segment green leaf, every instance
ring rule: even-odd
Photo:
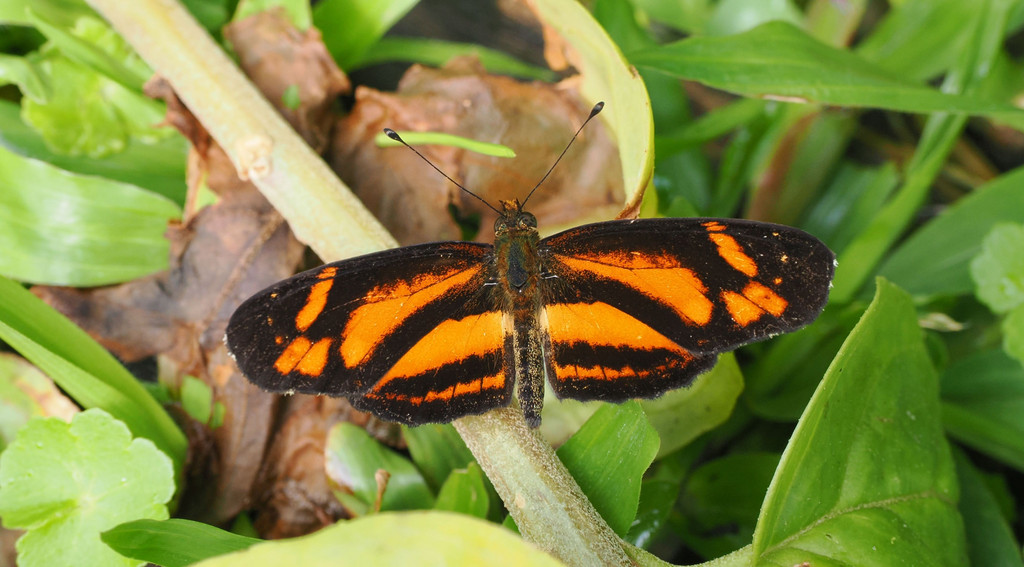
[[[1019,190],[1024,182],[1024,168],[1018,168],[975,189],[915,232],[894,251],[879,268],[879,274],[914,294],[925,295],[970,293],[973,289],[969,268],[971,260],[980,252],[983,239],[996,224],[1007,222],[1024,223],[1024,191]]]
[[[70,26],[82,16],[96,16],[90,7],[83,0],[6,0],[0,3],[0,23],[27,26],[32,25],[29,15],[29,10],[61,25]]]
[[[339,66],[346,71],[358,65],[369,49],[400,19],[417,4],[417,0],[325,0],[316,4],[313,10],[313,23],[323,34],[323,42]]]
[[[182,383],[180,395],[182,406],[186,413],[198,422],[205,424],[209,424],[213,413],[213,392],[209,385],[201,380],[191,376],[185,376]]]
[[[0,352],[0,452],[14,440],[17,430],[32,418],[50,416],[70,419],[79,409],[65,397],[48,377],[22,358],[11,353]]]
[[[764,111],[765,102],[753,99],[741,99],[714,109],[670,134],[656,137],[655,141],[658,153],[657,159],[661,159],[661,155],[671,155],[689,147],[705,143],[728,133],[760,116]]]
[[[485,155],[497,157],[511,158],[516,157],[515,151],[505,145],[483,142],[455,135],[439,132],[428,132],[400,131],[399,135],[408,145],[445,145],[464,149]],[[374,143],[380,147],[395,147],[402,146],[401,142],[393,140],[386,134],[382,132],[377,134],[374,138]]]
[[[25,98],[38,102],[43,102],[53,95],[47,78],[29,58],[0,54],[0,85],[7,84],[16,84]]]
[[[595,508],[615,532],[621,536],[627,532],[636,514],[642,477],[658,452],[659,442],[657,434],[648,422],[638,402],[631,401],[620,405],[605,404],[586,422],[580,430],[558,449],[557,454]]]
[[[975,449],[1024,471],[1024,422],[1020,419],[1024,412],[1024,368],[1019,361],[1009,358],[1003,351],[994,350],[975,353],[952,364],[942,375],[943,423],[950,436]]]
[[[1019,125],[1024,124],[1024,113],[1009,104],[970,96],[946,94],[909,81],[867,61],[850,52],[821,43],[789,23],[775,21],[767,23],[745,33],[726,37],[694,37],[661,47],[631,54],[631,61],[636,65],[664,72],[680,78],[702,82],[710,86],[745,96],[846,106],[882,108],[907,112],[945,112],[987,115]]]
[[[649,422],[657,433],[660,443],[659,456],[666,455],[685,446],[704,433],[722,424],[729,418],[744,387],[742,374],[732,353],[724,354],[711,371],[699,377],[688,387],[670,391],[658,398],[639,402]]]
[[[58,49],[62,56],[129,89],[141,94],[143,85],[153,73],[137,54],[133,51],[121,37],[102,21],[89,17],[79,18],[71,30],[55,24],[42,17],[30,12],[32,24],[49,39],[48,49]]]
[[[56,285],[94,286],[130,280],[166,268],[170,245],[164,236],[168,221],[181,215],[178,208],[165,198],[130,185],[114,182],[107,179],[70,174],[44,162],[22,157],[0,147],[0,183],[5,189],[0,195],[0,246],[5,252],[0,258],[0,273],[23,281]]]
[[[1024,224],[1001,224],[992,228],[982,242],[981,251],[970,264],[971,275],[976,287],[976,296],[996,313],[1004,313],[1024,304]]]
[[[164,109],[161,103],[148,99],[97,73],[52,51],[47,57],[39,62],[39,66],[53,86],[53,96],[43,104],[29,99],[22,100],[22,118],[39,132],[53,151],[71,155],[85,155],[96,158],[123,151],[131,139],[153,141],[171,134],[170,130],[159,131],[152,126],[163,121]]]
[[[335,484],[335,493],[346,507],[355,515],[364,515],[371,511],[377,500],[378,486],[376,476],[377,470],[384,470],[390,475],[381,502],[380,510],[403,510],[432,508],[434,499],[422,476],[410,461],[381,445],[367,434],[365,430],[348,423],[340,423],[332,427],[328,435],[326,451],[326,466],[328,478]]]
[[[627,206],[638,205],[643,192],[651,182],[653,171],[653,122],[650,103],[644,83],[603,29],[583,6],[574,0],[539,0],[531,5],[541,19],[573,49],[575,56],[570,62],[580,73],[579,90],[585,100],[592,103],[604,101],[608,104],[601,115],[604,124],[608,127],[618,144]]]
[[[441,66],[454,57],[468,55],[475,56],[489,73],[510,75],[539,81],[554,82],[558,75],[549,69],[528,64],[499,51],[474,44],[451,42],[435,39],[430,39],[395,37],[384,37],[374,44],[359,62],[348,70],[352,70],[389,62],[418,63],[433,66]]]
[[[501,527],[467,516],[441,512],[408,512],[380,514],[340,523],[307,536],[276,542],[258,544],[244,551],[221,556],[199,563],[196,567],[273,567],[283,565],[301,565],[305,567],[335,567],[342,561],[348,565],[370,565],[382,567],[415,565],[556,567],[563,564]]]
[[[238,535],[213,526],[189,520],[175,518],[160,521],[148,519],[123,523],[101,534],[102,541],[122,555],[166,567],[184,567],[209,558],[246,549],[264,540]]]
[[[747,545],[750,541],[755,529],[759,510],[780,458],[778,453],[757,452],[732,454],[703,464],[690,474],[679,497],[678,507],[683,516],[682,537],[686,544],[706,558],[718,557]]]
[[[925,349],[910,296],[889,283],[879,279],[876,297],[841,349],[798,424],[766,496],[753,541],[753,552],[761,564],[797,565],[809,560],[819,564],[893,565],[966,565],[963,527],[956,505],[958,497],[954,466],[941,428],[937,379]]]
[[[475,462],[470,464],[467,468],[453,471],[443,485],[438,495],[434,506],[435,510],[455,512],[484,519],[488,516],[490,501],[486,479],[480,467]]]
[[[99,533],[123,522],[142,518],[165,519],[168,515],[166,504],[175,491],[172,461],[146,439],[131,439],[129,429],[102,410],[92,409],[75,416],[70,424],[55,418],[34,420],[23,428],[15,441],[0,457],[0,513],[6,526],[29,530],[18,542],[18,563],[25,567],[58,565],[135,566],[143,562],[122,557],[101,542]]]
[[[104,158],[75,157],[51,152],[38,132],[21,121],[19,105],[0,99],[0,145],[17,154],[43,161],[66,171],[82,174],[99,176],[144,188],[165,196],[179,205],[183,203],[186,190],[185,167],[188,150],[184,138],[180,136],[171,137],[150,145],[132,142],[123,152]]]
[[[858,54],[897,75],[916,81],[922,81],[934,78],[950,68],[970,37],[971,27],[963,25],[976,13],[978,5],[960,0],[910,0],[890,5],[890,9],[875,29],[856,46]]]
[[[830,302],[847,303],[860,292],[884,255],[913,221],[918,210],[925,200],[936,177],[946,161],[966,122],[966,116],[950,112],[942,112],[928,117],[919,145],[906,169],[905,182],[894,196],[878,213],[867,228],[862,231],[839,256]],[[1005,31],[1008,2],[991,1],[985,3],[972,20],[965,24],[971,31],[971,42],[959,55],[957,62],[943,81],[942,91],[968,93],[984,89],[993,78],[986,70],[994,64],[1000,49],[999,39]]]
[[[979,471],[973,466],[963,451],[955,450],[953,454],[961,491],[959,509],[964,521],[970,565],[981,566],[988,565],[1023,566],[1019,545],[1015,538],[1012,529],[1003,516],[994,496],[987,486]]]
[[[125,368],[108,352],[80,328],[19,285],[0,276],[0,338],[47,374],[66,392],[82,406],[101,408],[126,424],[135,436],[148,438],[180,465],[184,460],[187,443],[184,435],[167,413]]]
[[[1024,365],[1024,304],[1017,306],[1007,314],[1002,323],[1003,341],[1003,348],[1006,353]]]
[[[455,469],[466,469],[474,460],[473,456],[451,424],[426,424],[416,427],[403,427],[403,433],[412,461],[423,474],[427,482],[434,490],[438,490]]]

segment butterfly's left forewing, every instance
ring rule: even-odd
[[[574,228],[541,241],[539,251],[547,274],[542,287],[544,295],[544,323],[549,336],[548,371],[553,390],[561,397],[618,401],[635,397],[651,397],[686,384],[713,365],[718,353],[780,333],[794,330],[813,321],[825,304],[834,268],[834,255],[823,243],[803,232],[789,227],[746,221],[714,219],[648,219],[633,221],[614,221]]]
[[[492,247],[473,243],[433,243],[377,253],[316,268],[279,283],[250,298],[234,313],[227,330],[227,343],[240,368],[252,382],[267,390],[347,396],[355,406],[390,420],[411,424],[449,420],[467,413],[478,413],[509,403],[512,384],[505,376],[502,364],[503,340],[502,315],[490,294],[493,286],[487,286]]]

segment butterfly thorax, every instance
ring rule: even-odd
[[[537,251],[539,240],[536,217],[530,213],[522,211],[518,200],[502,201],[504,210],[495,223],[495,254],[499,279],[512,303],[518,308],[528,306],[522,302],[527,302],[534,296],[541,272],[540,260]]]

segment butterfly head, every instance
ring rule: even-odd
[[[532,214],[522,210],[522,206],[517,199],[501,201],[502,210],[495,222],[494,229],[496,236],[513,236],[521,234],[536,233],[537,225],[536,217]]]

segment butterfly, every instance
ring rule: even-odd
[[[231,317],[226,334],[227,345],[243,374],[266,391],[344,396],[357,408],[387,420],[411,425],[452,420],[506,406],[516,397],[529,426],[539,426],[546,379],[557,398],[616,402],[653,397],[686,385],[713,366],[719,353],[807,325],[819,315],[827,300],[836,260],[832,251],[815,237],[791,227],[752,221],[710,218],[668,218],[608,221],[577,227],[540,239],[535,216],[524,210],[525,201],[503,200],[494,227],[494,245],[471,242],[436,242],[393,249],[327,264],[274,284],[243,302]],[[602,109],[597,105],[588,121]]]

